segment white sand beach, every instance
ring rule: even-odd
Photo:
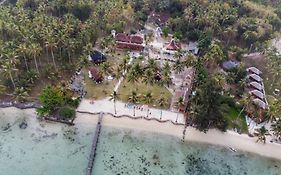
[[[240,135],[237,133],[230,131],[224,133],[214,129],[210,130],[206,133],[201,132],[192,127],[188,127],[186,131],[185,144],[191,141],[210,144],[217,145],[234,148],[240,151],[244,151],[258,154],[267,157],[281,160],[281,144],[271,143],[267,142],[266,144],[256,143],[256,138],[252,138],[244,134]],[[170,122],[164,123],[160,123],[156,121],[149,121],[142,119],[137,119],[135,120],[124,117],[125,118],[115,118],[110,115],[104,115],[102,123],[103,126],[123,128],[129,129],[140,130],[157,133],[175,136],[180,138],[178,139],[182,139],[184,126],[180,125],[175,125]],[[36,118],[35,109],[21,110],[16,108],[10,107],[12,108],[0,108],[0,115],[8,114],[11,115],[11,120],[4,122],[9,122],[13,121],[14,115],[24,114],[25,118],[32,121],[31,124],[38,125],[38,122],[35,122]],[[98,115],[82,114],[78,113],[74,123],[77,125],[85,124],[90,125],[96,125],[97,123]]]

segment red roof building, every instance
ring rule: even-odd
[[[175,51],[181,49],[181,45],[179,43],[175,43],[177,42],[173,39],[172,38],[170,42],[166,47],[165,46],[166,50]]]
[[[103,76],[102,75],[98,70],[98,69],[93,67],[93,69],[92,67],[89,71],[89,78],[93,79],[95,82],[99,83],[103,81]]]
[[[144,44],[143,46],[144,40],[141,36],[135,35],[130,35],[123,33],[118,33],[115,38],[116,40],[117,48],[124,49],[134,50],[141,51],[144,49]]]

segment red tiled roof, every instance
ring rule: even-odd
[[[101,73],[95,68],[94,67],[90,69],[90,72],[92,76],[92,79],[97,82],[102,81],[103,78]]]
[[[126,49],[135,50],[142,51],[144,48],[144,46],[138,44],[130,43],[121,42],[117,42],[117,43],[116,47],[120,49]]]
[[[123,33],[118,33],[116,36],[116,43],[117,43],[116,47],[122,49],[127,49],[141,51],[144,49],[144,46],[140,44],[144,43],[143,42],[143,38],[140,36],[135,35],[131,36],[127,34]]]
[[[128,34],[123,33],[119,33],[116,35],[116,39],[117,41],[126,42],[130,42],[130,36],[126,35]]]
[[[143,42],[143,38],[141,36],[135,35],[132,36],[124,33],[118,33],[116,36],[116,40],[120,42],[134,43],[138,44],[142,44]]]
[[[167,50],[177,50],[181,48],[181,46],[178,42],[177,44],[173,38],[168,45],[166,47]]]
[[[140,44],[144,43],[143,42],[143,38],[140,36],[135,36],[137,35],[133,36],[132,36],[130,41],[133,43]]]

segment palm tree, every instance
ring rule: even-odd
[[[83,51],[85,55],[90,55],[93,50],[93,47],[92,43],[88,43],[87,45],[83,47]]]
[[[147,85],[148,84],[152,85],[154,82],[154,72],[150,69],[146,69],[144,73],[143,79],[143,83],[144,81]]]
[[[156,61],[155,60],[155,59],[150,58],[148,59],[147,68],[150,69],[155,72],[158,70],[158,65]]]
[[[160,106],[161,112],[160,117],[160,121],[162,118],[162,111],[163,107],[167,104],[167,99],[161,96],[158,100],[158,105]]]
[[[185,102],[184,104],[184,99],[181,95],[181,97],[179,97],[176,103],[176,107],[178,108],[179,111],[183,106],[184,108]]]
[[[184,66],[180,60],[178,59],[177,59],[173,66],[174,71],[179,74],[180,73],[184,70]]]
[[[54,36],[48,36],[47,40],[48,41],[44,44],[50,49],[53,63],[56,70],[57,70],[57,68],[54,55],[54,49],[57,48],[57,43],[53,37]]]
[[[243,104],[243,107],[239,113],[237,118],[241,117],[240,116],[243,112],[245,110],[247,111],[252,102],[253,99],[252,98],[251,94],[247,93],[244,93],[242,97],[239,102],[242,106]]]
[[[184,99],[183,97],[179,97],[176,103],[177,109],[178,107],[178,112],[180,112],[180,108],[181,110],[183,108],[185,104]],[[177,115],[176,122],[178,121],[178,117],[179,113]]]
[[[114,103],[114,107],[115,115],[117,114],[116,107],[116,100],[120,99],[119,98],[119,96],[116,91],[112,91],[114,92],[110,95],[110,100],[113,100]]]
[[[139,96],[135,90],[134,90],[130,93],[132,94],[128,97],[128,101],[134,104],[134,105],[138,103],[139,101]],[[135,116],[135,105],[134,107],[134,111],[133,116]]]
[[[162,70],[164,71],[162,72],[168,72],[166,73],[171,74],[171,67],[169,63],[167,62],[165,62]]]
[[[153,101],[153,96],[151,91],[146,92],[143,96],[143,102],[148,105],[152,103]],[[149,109],[148,107],[147,110],[147,116],[148,118]]]
[[[123,76],[123,72],[121,67],[119,66],[118,66],[115,71],[115,78],[118,79],[122,77]]]
[[[171,79],[170,73],[164,70],[163,69],[161,80],[163,84],[168,86],[169,88],[169,86],[172,82],[172,77]]]
[[[149,91],[147,92],[143,95],[143,102],[148,105],[152,103],[153,101],[153,100],[152,96],[153,98],[152,93],[153,92]]]
[[[216,73],[213,78],[214,78],[215,82],[221,87],[223,87],[225,83],[225,76],[221,73]]]
[[[27,71],[29,71],[27,60],[26,56],[28,52],[28,49],[26,43],[23,43],[19,45],[17,51],[23,56],[26,68]]]
[[[2,72],[4,77],[6,77],[10,79],[14,88],[15,89],[16,89],[15,80],[14,82],[13,73],[17,71],[18,71],[15,67],[15,65],[10,61],[12,60],[7,59],[3,62],[5,63],[2,63],[1,68],[1,72]]]
[[[37,56],[40,55],[40,54],[42,50],[42,49],[39,44],[35,43],[32,43],[30,46],[29,51],[30,55],[32,55],[34,59],[35,64],[37,72],[39,73],[39,70],[37,60]]]
[[[21,102],[21,103],[26,101],[26,98],[29,96],[26,90],[22,87],[20,88],[16,88],[13,94],[13,98],[17,101]]]
[[[281,118],[281,100],[279,99],[280,100],[275,100],[271,103],[269,103],[269,108],[267,112],[267,115],[270,122],[271,120],[271,122],[275,120],[277,119],[275,118]]]
[[[104,75],[106,75],[110,74],[111,70],[111,67],[109,62],[103,62],[101,65],[101,70]]]
[[[76,43],[74,39],[68,39],[67,42],[67,50],[69,63],[71,63],[71,56],[73,52],[74,54],[76,47]]]
[[[128,67],[127,63],[128,65],[129,59],[130,59],[128,55],[126,56],[122,59],[122,64],[121,62],[120,67],[123,69],[124,73],[127,69],[127,65]]]
[[[197,57],[192,54],[188,54],[184,61],[183,62],[183,63],[186,68],[195,66],[196,65],[198,60],[197,61]]]
[[[5,86],[0,84],[0,95],[4,93],[6,89],[6,87]]]
[[[271,125],[271,131],[273,131],[273,135],[279,140],[281,140],[281,121],[280,118],[277,122]]]
[[[258,138],[256,142],[259,142],[260,141],[264,143],[266,142],[266,136],[269,135],[270,135],[270,134],[267,129],[263,126],[262,127],[255,130],[256,131],[255,134]]]

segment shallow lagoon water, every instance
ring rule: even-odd
[[[97,158],[95,162],[93,175],[99,174],[114,175],[281,175],[281,162],[242,152],[233,152],[226,148],[212,145],[193,143],[182,143],[179,138],[165,135],[156,134],[140,131],[115,128],[107,128],[103,127],[100,142],[97,151]]]
[[[88,162],[87,158],[91,147],[91,141],[95,127],[95,125],[86,123],[84,124],[78,123],[75,127],[69,127],[65,125],[54,123],[39,122],[33,114],[30,118],[30,112],[25,112],[9,111],[9,113],[3,113],[3,110],[0,110],[0,131],[8,122],[13,125],[8,132],[0,132],[0,174],[3,175],[80,175],[84,174]],[[25,129],[19,129],[19,123],[24,119],[28,122],[28,127]]]
[[[277,175],[281,174],[281,162],[246,153],[239,152],[235,153],[228,149],[217,146],[193,143],[182,143],[179,138],[141,131],[107,127],[103,127],[98,147],[93,173],[95,175],[202,175]],[[74,127],[70,127],[60,124],[55,123],[38,122],[32,111],[6,110],[0,109],[0,174],[11,175],[81,175],[85,174],[93,136],[95,128],[95,122],[81,122],[81,119]],[[25,129],[20,129],[18,125],[24,118],[29,126]],[[11,122],[12,126],[8,132],[1,131],[7,124]]]

